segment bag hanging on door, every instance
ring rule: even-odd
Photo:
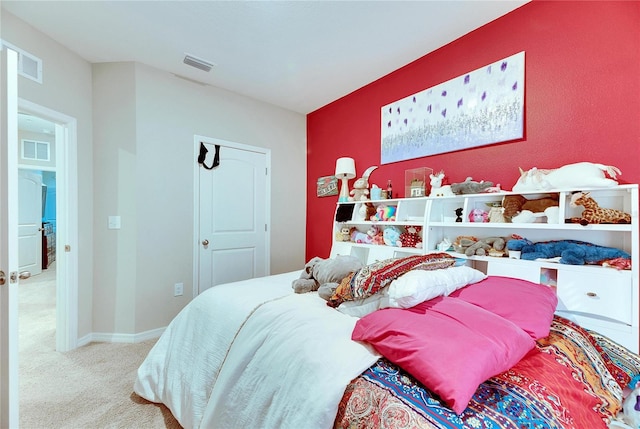
[[[220,145],[215,145],[215,153],[212,165],[208,167],[205,163],[206,157],[208,150],[202,141],[200,145],[200,150],[197,162],[205,168],[209,170],[213,169],[219,165],[219,157]]]

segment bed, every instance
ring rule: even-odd
[[[216,286],[199,295],[176,316],[140,366],[133,390],[149,401],[165,404],[184,428],[568,428],[583,429],[607,428],[621,411],[627,385],[640,373],[640,357],[599,334],[587,330],[554,314],[556,299],[549,287],[514,278],[486,275],[445,254],[435,253],[381,261],[366,266],[344,279],[329,302],[314,293],[294,294],[290,284],[302,274],[298,271]]]

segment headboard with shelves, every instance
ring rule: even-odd
[[[635,352],[640,350],[639,328],[640,322],[639,308],[638,219],[638,184],[610,188],[553,190],[548,192],[479,194],[367,201],[375,206],[391,205],[396,208],[396,220],[379,222],[368,220],[359,214],[365,202],[352,202],[353,212],[347,220],[335,221],[331,255],[354,255],[366,264],[379,260],[437,251],[437,245],[446,239],[452,242],[459,236],[473,236],[478,238],[521,236],[535,242],[555,240],[576,240],[624,250],[631,255],[631,270],[619,270],[597,266],[576,266],[544,261],[532,261],[495,257],[468,257],[469,264],[491,275],[511,276],[545,284],[557,288],[559,300],[558,313],[584,326],[609,336]],[[533,223],[471,222],[468,216],[473,209],[489,210],[490,205],[500,203],[505,195],[522,195],[530,199],[538,198],[551,194],[558,196],[558,219],[539,218]],[[365,232],[374,224],[382,229],[393,226],[402,231],[413,225],[421,227],[422,248],[412,248],[340,241],[338,232],[345,227]],[[589,192],[601,207],[617,209],[630,214],[631,224],[588,224],[570,223],[568,219],[580,217],[583,206],[572,207],[570,203],[572,194],[577,191]],[[456,221],[456,209],[462,209],[460,221]],[[453,252],[456,257],[466,256]]]

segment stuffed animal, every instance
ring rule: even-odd
[[[471,211],[468,216],[469,221],[472,222],[488,222],[488,212],[477,208],[472,210]]]
[[[490,208],[488,214],[488,222],[493,223],[505,223],[506,221],[505,217],[503,213],[503,209],[501,205],[498,203],[494,204],[490,204]]]
[[[396,206],[379,205],[376,209],[375,214],[369,218],[372,221],[395,221],[396,217]]]
[[[572,195],[570,202],[570,207],[585,206],[580,218],[571,218],[571,223],[580,223],[581,225],[606,223],[619,224],[627,224],[631,223],[630,214],[614,209],[601,208],[595,200],[590,195],[590,193],[577,192]]]
[[[323,299],[327,300],[332,296],[335,289],[344,278],[350,274],[360,269],[363,265],[361,261],[357,258],[352,256],[339,255],[334,258],[326,259],[318,257],[312,258],[305,266],[299,278],[292,282],[292,287],[295,293],[305,293],[313,291],[318,291],[318,293]]]
[[[358,212],[359,217],[358,215],[359,220],[363,220],[367,221],[371,219],[371,217],[375,215],[376,211],[376,207],[370,202],[365,202],[361,204],[361,205]]]
[[[602,264],[602,262],[617,258],[631,259],[630,255],[626,252],[619,249],[596,245],[591,243],[573,240],[566,240],[550,241],[534,243],[526,239],[512,239],[507,242],[507,249],[510,250],[520,251],[520,258],[525,260],[546,259],[559,258],[559,263],[564,264],[576,265],[595,264]]]
[[[475,244],[479,240],[473,236],[458,236],[452,244],[455,252],[466,254],[466,249]]]
[[[446,196],[450,196],[455,195],[451,189],[451,185],[444,185],[445,174],[442,170],[435,175],[430,173],[430,180],[431,190],[429,196],[431,197]]]
[[[345,242],[350,241],[350,237],[351,231],[350,233],[350,228],[346,226],[344,226],[339,229],[341,230],[336,231],[336,240],[339,241]]]
[[[467,177],[464,182],[459,183],[455,183],[451,185],[451,191],[455,194],[459,195],[464,194],[472,194],[485,192],[493,186],[493,182],[487,181],[480,181],[482,182],[473,181],[471,177]]]
[[[372,242],[372,238],[366,233],[360,231],[355,227],[350,230],[352,231],[351,232],[350,241],[355,243],[364,244],[371,244]]]
[[[587,162],[580,162],[578,163],[565,165],[556,169],[538,169],[535,167],[527,171],[520,169],[520,177],[512,189],[515,192],[590,187],[596,187],[600,188],[616,186],[618,183],[615,179],[621,172],[617,167]]]
[[[503,256],[506,242],[504,238],[498,237],[489,237],[487,238],[479,239],[474,243],[467,247],[464,252],[466,256],[471,256],[475,255],[480,256]]]
[[[399,239],[400,233],[398,228],[394,226],[386,226],[383,231],[383,240],[386,245],[391,246],[396,246]]]
[[[400,234],[397,244],[400,247],[405,247],[422,248],[422,238],[420,234],[422,227],[420,226],[412,226],[406,226],[406,231]]]
[[[371,225],[367,232],[367,233],[371,238],[371,242],[372,244],[383,245],[384,241],[382,232],[377,225]]]
[[[502,202],[503,212],[504,216],[507,220],[518,214],[521,210],[528,210],[534,213],[544,212],[546,208],[554,206],[559,206],[559,194],[552,194],[551,196],[535,199],[528,199],[522,195],[504,195]]]
[[[376,166],[372,166],[367,169],[363,174],[363,176],[357,179],[353,184],[353,188],[350,192],[349,201],[364,201],[368,200],[369,193],[369,177],[372,171],[378,167]]]

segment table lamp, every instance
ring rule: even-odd
[[[336,165],[335,173],[335,177],[342,180],[341,188],[338,201],[340,202],[344,202],[348,201],[349,193],[348,184],[348,180],[355,178],[356,174],[355,165],[354,159],[346,157],[337,158]]]

